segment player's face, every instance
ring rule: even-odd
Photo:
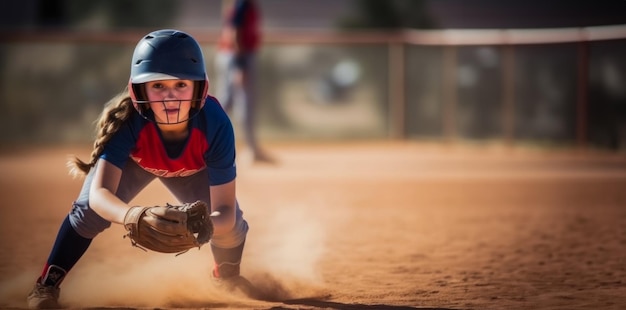
[[[148,99],[150,102],[150,107],[154,114],[155,118],[158,123],[173,124],[188,120],[191,106],[191,101],[193,97],[193,81],[189,80],[182,80],[176,79],[174,80],[163,80],[148,82],[146,84],[146,91]]]

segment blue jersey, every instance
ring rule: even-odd
[[[112,137],[106,145],[100,158],[104,159],[122,169],[129,158],[134,161],[145,170],[159,177],[182,177],[194,174],[204,169],[208,169],[209,181],[210,185],[218,185],[230,182],[236,178],[234,131],[231,122],[219,103],[214,97],[208,97],[201,111],[189,121],[189,135],[185,143],[175,156],[168,155],[168,151],[156,124],[145,119],[137,113],[133,114]]]

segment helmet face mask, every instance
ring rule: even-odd
[[[176,124],[184,122],[192,118],[197,115],[200,109],[194,107],[196,106],[200,106],[202,102],[198,99],[190,100],[168,99],[170,100],[144,100],[134,102],[134,106],[145,119],[161,124]],[[157,117],[154,108],[155,105],[160,108],[156,108],[163,111],[170,109],[177,111],[175,113],[169,113],[164,117]],[[183,105],[186,102],[191,102],[190,108],[184,112]]]
[[[169,124],[182,123],[192,118],[199,113],[203,106],[207,96],[209,83],[204,62],[203,53],[197,41],[187,34],[177,30],[166,29],[152,32],[141,39],[135,48],[132,59],[129,86],[130,97],[136,110],[145,118],[158,123]],[[180,108],[181,102],[190,101],[191,107],[187,117],[175,117],[175,121],[169,117],[164,121],[157,121],[149,105],[156,103],[148,100],[145,87],[148,81],[182,79],[194,81],[194,86],[193,98],[189,99],[163,100],[156,101],[168,106],[177,101]]]

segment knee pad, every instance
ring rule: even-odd
[[[81,236],[88,239],[92,239],[101,232],[110,227],[111,223],[100,216],[94,211],[90,207],[88,203],[74,202],[72,209],[70,212],[69,217],[70,223],[77,233]]]
[[[211,241],[211,245],[220,248],[227,248],[225,249],[233,248],[243,243],[247,235],[249,227],[246,221],[240,218],[238,218],[233,229],[229,232],[224,234],[218,235],[214,235]]]

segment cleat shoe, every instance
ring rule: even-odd
[[[215,287],[222,290],[226,291],[230,293],[235,293],[242,294],[248,298],[257,299],[259,295],[256,288],[254,287],[252,283],[242,276],[238,275],[225,278],[216,277],[214,273],[213,274],[212,279]]]
[[[217,264],[211,273],[211,277],[214,283],[219,287],[224,289],[231,290],[235,288],[240,278],[239,273],[239,264],[233,265],[226,264],[219,267],[218,268]]]
[[[29,309],[56,309],[60,308],[58,301],[60,293],[60,288],[52,286],[48,286],[41,284],[38,280],[33,289],[30,293],[27,298],[27,305]]]
[[[240,264],[238,263],[223,263],[219,265],[217,264],[216,263],[212,273],[213,278],[228,278],[235,277],[240,275]]]
[[[225,278],[221,278],[213,277],[212,280],[216,287],[229,291],[233,291],[237,288],[239,283],[242,278],[241,276],[232,276],[234,277]]]

